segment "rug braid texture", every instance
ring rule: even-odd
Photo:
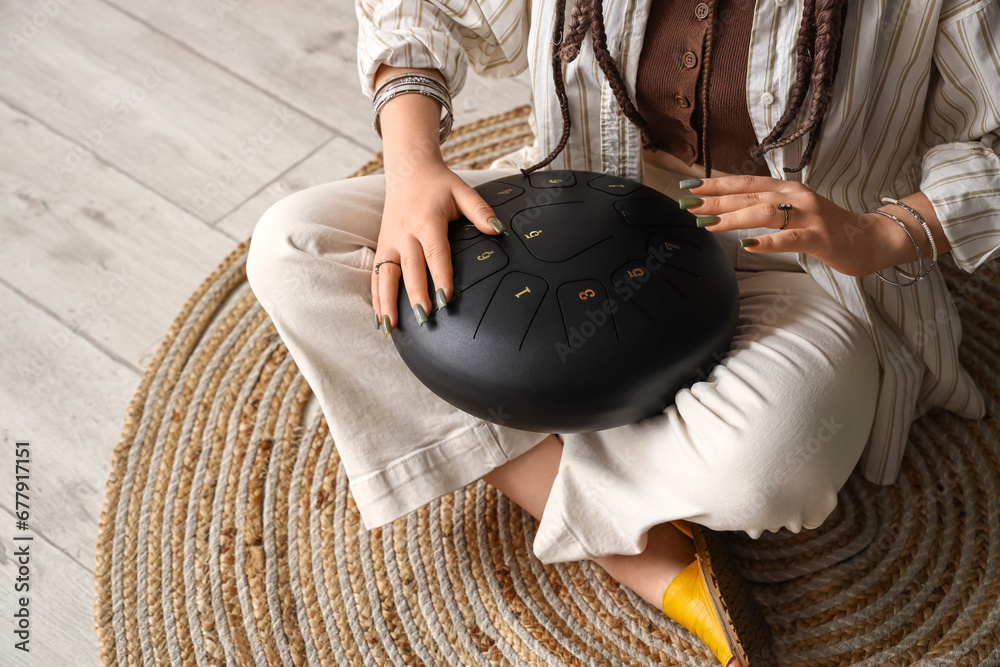
[[[535,522],[483,481],[446,496],[382,529],[364,531],[326,424],[313,395],[245,280],[246,241],[239,246],[193,294],[170,328],[129,407],[111,466],[97,544],[95,620],[103,665],[714,665],[704,645],[589,562],[543,565],[532,555]],[[1000,665],[1000,533],[997,498],[1000,487],[1000,442],[998,438],[1000,277],[995,266],[969,277],[944,260],[942,265],[964,323],[963,361],[985,392],[989,416],[977,422],[934,410],[916,422],[898,483],[879,488],[854,475],[843,489],[834,515],[818,530],[769,534],[756,541],[732,534],[731,542],[774,631],[780,662],[798,665]],[[443,149],[452,168],[481,168],[532,141],[527,106],[457,129]],[[380,171],[380,154],[354,176]]]

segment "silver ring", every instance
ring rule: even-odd
[[[374,272],[376,275],[379,274],[379,268],[381,264],[388,263],[396,264],[397,266],[401,266],[401,264],[394,260],[382,260],[374,265]]]
[[[785,229],[789,221],[789,216],[788,211],[792,208],[791,204],[784,203],[776,205],[778,209],[783,211],[785,217],[784,222],[779,229]]]

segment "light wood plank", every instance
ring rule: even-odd
[[[330,132],[298,111],[110,5],[96,0],[76,0],[59,6],[54,16],[15,52],[7,48],[0,57],[0,97],[76,143],[48,157],[45,179],[66,186],[76,172],[100,157],[202,219],[214,221],[330,137]],[[0,25],[17,25],[37,7],[8,3],[0,4]]]
[[[93,630],[93,577],[97,531],[113,449],[120,436],[125,408],[140,380],[139,373],[111,359],[98,348],[6,286],[0,285],[0,336],[5,348],[18,353],[0,355],[0,410],[4,424],[2,444],[12,476],[14,444],[18,439],[30,441],[29,486],[29,530],[18,535],[34,535],[30,545],[30,575],[31,645],[30,659],[13,650],[7,637],[0,651],[1,664],[60,665],[97,665],[97,645]],[[10,558],[14,543],[13,497],[0,499],[0,552],[0,579],[12,583],[15,564]],[[12,488],[12,477],[4,480],[4,488]]]
[[[10,620],[5,621],[6,629],[0,649],[0,663],[16,667],[62,666],[69,667],[92,667],[99,664],[99,649],[94,627],[92,575],[50,544],[36,537],[29,546],[31,574],[29,595],[30,631],[29,654],[13,649],[14,637]],[[8,538],[3,540],[0,557],[0,577],[5,582],[13,582],[17,569],[12,557],[14,549],[10,545],[14,542]],[[4,592],[5,612],[14,613],[14,592]],[[7,521],[10,515],[2,510],[0,520]]]
[[[68,327],[138,370],[147,364],[177,312],[200,283],[235,246],[232,239],[205,224],[98,159],[89,160],[59,181],[48,176],[48,164],[71,148],[71,143],[30,119],[0,103],[0,141],[8,155],[17,155],[16,161],[0,160],[0,225],[7,240],[0,245],[0,278],[66,323]]]
[[[358,23],[352,2],[328,2],[324,0],[293,0],[277,3],[266,0],[179,0],[167,3],[156,0],[110,0],[207,57],[306,112],[343,136],[373,150],[378,150],[380,142],[371,127],[370,101],[361,94],[357,62]],[[465,88],[453,100],[457,124],[499,112],[489,108],[499,103],[506,111],[508,99],[524,99],[530,94],[527,75],[501,80],[491,80],[487,89],[479,85],[483,80],[470,69]]]
[[[111,359],[98,348],[6,286],[0,285],[0,307],[6,315],[0,321],[0,336],[6,346],[19,352],[0,356],[0,375],[7,380],[0,387],[0,410],[4,414],[3,451],[8,453],[8,477],[2,481],[5,488],[12,488],[14,441],[30,441],[30,525],[32,533],[41,534],[83,567],[93,570],[97,530],[112,453],[121,433],[125,409],[139,383],[142,374]],[[13,496],[0,498],[0,506],[13,510]],[[12,520],[0,527],[3,535],[14,529]]]
[[[257,221],[268,207],[285,196],[310,187],[349,176],[375,156],[371,153],[358,148],[351,143],[338,138],[325,145],[307,159],[284,174],[220,221],[217,226],[235,239],[242,240],[250,236]],[[476,96],[467,98],[475,107],[469,107],[469,116],[487,117],[529,102],[528,96],[509,99],[510,104],[502,109],[495,109],[478,105],[477,99],[489,99],[493,90],[490,85],[494,82],[477,80],[469,91]]]
[[[219,222],[217,228],[224,231],[235,239],[243,240],[250,236],[256,223],[267,208],[282,198],[297,191],[334,180],[345,178],[372,159],[373,153],[342,139],[337,138],[326,145],[305,161],[279,178]]]

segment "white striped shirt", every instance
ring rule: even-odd
[[[859,212],[879,207],[881,196],[900,198],[921,190],[929,197],[960,268],[972,273],[1000,251],[1000,5],[997,0],[859,0],[850,3],[835,88],[811,165],[796,174],[785,174],[782,167],[797,165],[803,145],[800,140],[765,155],[772,177],[799,180],[842,207]],[[454,95],[463,87],[469,62],[481,76],[510,77],[529,69],[533,89],[536,142],[517,166],[527,166],[549,153],[562,135],[561,112],[552,81],[551,60],[554,0],[356,0],[359,29],[359,72],[364,94],[373,98],[374,75],[380,64],[440,69]],[[981,418],[985,410],[981,393],[957,359],[961,330],[955,304],[938,270],[908,289],[887,286],[873,275],[858,279],[840,274],[807,254],[798,254],[799,265],[866,326],[876,346],[882,369],[875,421],[861,465],[867,479],[884,485],[896,480],[912,421],[933,406],[970,418]],[[643,181],[643,159],[639,131],[623,116],[586,38],[579,57],[565,66],[566,91],[572,118],[571,139],[550,167],[604,172]],[[746,85],[747,108],[759,141],[767,135],[785,107],[794,81],[796,40],[802,12],[800,3],[758,0],[752,29]],[[650,0],[604,0],[604,12],[609,49],[634,100],[635,82]]]

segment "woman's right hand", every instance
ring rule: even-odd
[[[448,223],[464,215],[482,232],[493,235],[505,230],[491,209],[478,194],[444,163],[439,142],[440,103],[423,94],[403,94],[391,99],[382,106],[380,116],[386,187],[385,205],[374,257],[379,273],[372,273],[372,306],[386,336],[398,325],[397,298],[401,277],[408,294],[414,316],[421,325],[432,310],[432,298],[442,308],[453,295],[453,277],[449,242],[447,236]],[[444,83],[440,71],[433,69],[401,69],[382,64],[376,73],[375,83],[376,89],[389,77],[403,73],[417,73],[437,78]],[[428,291],[427,271],[428,267],[437,294],[433,296]]]
[[[422,325],[435,303],[441,307],[453,297],[453,274],[448,237],[448,223],[464,215],[483,233],[495,235],[504,229],[492,210],[474,189],[466,183],[441,160],[436,156],[406,170],[398,169],[386,175],[386,196],[381,228],[375,252],[375,263],[390,260],[400,264],[382,263],[378,274],[372,273],[372,305],[386,335],[398,325],[397,298],[401,276],[417,323]],[[427,279],[428,268],[437,294],[431,295]],[[489,222],[492,217],[496,222],[496,228]]]

